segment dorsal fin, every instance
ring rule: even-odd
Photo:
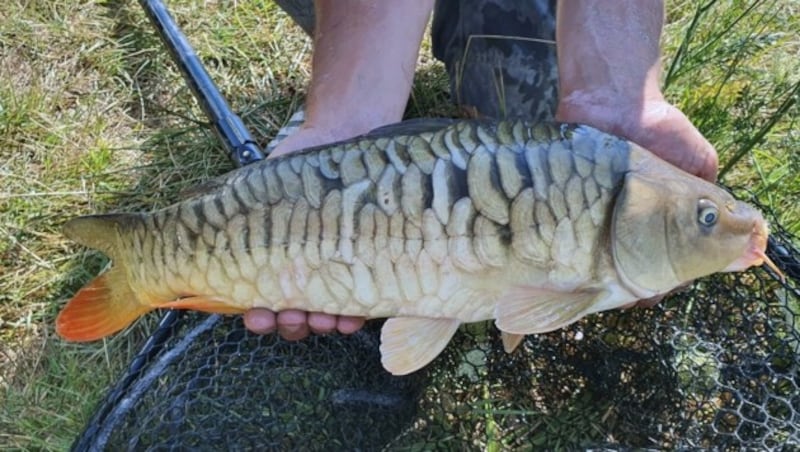
[[[242,169],[230,171],[183,189],[179,192],[178,197],[182,202],[190,198],[199,197],[219,190],[223,187],[230,184],[233,178],[241,174],[241,171],[245,170],[247,167]]]
[[[449,118],[415,118],[379,127],[362,136],[361,138],[376,138],[407,135],[414,135],[435,132],[452,125],[460,120]]]

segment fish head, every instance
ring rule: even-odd
[[[613,208],[610,240],[614,264],[621,280],[635,294],[643,298],[665,293],[694,280],[717,272],[740,271],[766,263],[779,273],[765,254],[768,234],[768,226],[761,213],[748,204],[737,200],[725,190],[713,184],[672,167],[665,163],[643,171],[631,171],[627,176]]]

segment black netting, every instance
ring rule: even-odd
[[[654,308],[596,314],[553,334],[530,336],[514,354],[504,353],[497,331],[489,323],[464,326],[443,354],[429,367],[409,377],[394,377],[382,370],[377,349],[380,321],[349,337],[315,337],[295,343],[248,334],[239,318],[186,314],[168,328],[164,346],[142,356],[143,367],[123,380],[101,405],[76,448],[103,447],[110,449],[273,449],[332,450],[525,448],[628,447],[744,449],[794,449],[800,446],[800,283],[800,254],[795,237],[779,229],[773,233],[769,253],[788,278],[783,284],[763,269],[706,278]]]
[[[421,378],[396,378],[380,370],[374,329],[370,328],[351,337],[317,337],[301,343],[289,343],[272,336],[259,337],[246,332],[239,318],[228,318],[188,315],[172,328],[173,332],[164,349],[140,374],[122,398],[112,401],[108,418],[115,425],[99,427],[96,434],[110,445],[138,450],[147,447],[193,449],[209,447],[291,449],[315,443],[341,448],[352,442],[359,444],[377,444],[399,434],[399,428],[413,416]]]

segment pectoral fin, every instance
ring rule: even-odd
[[[446,346],[460,325],[460,321],[453,319],[439,319],[406,317],[404,318],[392,318],[386,321],[381,332],[381,346],[382,364],[386,370],[395,375],[405,375],[413,372],[425,366],[437,356]]]
[[[526,335],[522,334],[518,334],[508,333],[504,331],[500,333],[505,352],[508,353],[512,353],[520,344],[524,339]]]
[[[496,326],[508,336],[515,335],[534,334],[552,331],[573,323],[589,313],[591,308],[602,294],[600,290],[592,289],[574,292],[563,292],[523,287],[514,289],[499,300],[497,304]],[[508,343],[504,338],[504,345],[508,351]]]

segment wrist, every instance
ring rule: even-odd
[[[675,108],[668,103],[659,89],[655,86],[644,90],[640,95],[634,96],[621,95],[615,88],[603,88],[576,90],[563,94],[558,103],[555,117],[556,121],[586,124],[609,133],[630,138],[633,132],[639,130],[643,118],[655,116],[660,116],[659,111]]]
[[[269,157],[272,158],[296,151],[345,140],[367,132],[375,128],[362,123],[341,122],[337,124],[325,125],[321,125],[310,121],[306,121],[295,131],[280,142],[272,151]]]

